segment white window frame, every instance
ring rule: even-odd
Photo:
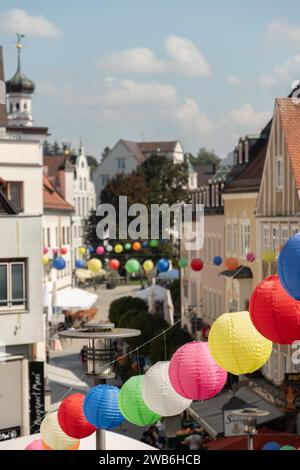
[[[283,191],[284,187],[284,160],[282,155],[279,155],[275,157],[275,183],[276,191]]]
[[[242,256],[246,256],[250,251],[250,223],[249,219],[244,218],[240,220],[240,253]]]
[[[232,248],[233,242],[232,244],[233,231],[232,222],[231,220],[227,220],[226,223],[226,252],[229,256],[232,252]]]
[[[288,241],[289,237],[289,229],[288,225],[281,225],[280,236],[280,245],[283,246],[284,246],[287,241]]]
[[[271,235],[272,233],[271,240],[271,248],[274,253],[278,256],[280,247],[280,238],[279,225],[277,224],[273,224],[271,230]]]
[[[238,251],[239,229],[238,219],[233,219],[232,222],[232,253],[233,255],[237,255]]]
[[[262,237],[262,243],[263,249],[264,251],[268,249],[270,249],[270,225],[265,223],[263,224]]]
[[[6,266],[7,276],[7,305],[0,305],[0,313],[4,312],[17,311],[26,311],[28,303],[27,287],[26,283],[27,279],[26,262],[25,260],[0,260],[0,266]],[[21,265],[23,269],[23,287],[24,297],[21,299],[12,299],[12,287],[13,283],[12,276],[12,265]],[[13,302],[17,301],[22,301],[23,303],[19,305],[13,305]]]

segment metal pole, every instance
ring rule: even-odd
[[[253,443],[254,439],[254,437],[252,433],[249,433],[248,436],[248,450],[253,451],[254,449]]]
[[[96,432],[96,450],[106,450],[106,439],[105,430],[103,429],[97,429]],[[100,384],[106,384],[106,379],[102,379],[95,377],[94,380],[94,385],[96,386]]]

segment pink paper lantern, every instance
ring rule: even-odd
[[[43,249],[43,253],[44,255],[48,253],[48,251],[49,251],[47,247],[44,247]]]
[[[171,384],[177,393],[186,398],[194,400],[206,400],[212,398],[220,392],[226,383],[227,377],[227,372],[219,366],[213,358],[208,348],[208,342],[198,342],[194,341],[186,344],[179,348],[172,356],[169,366],[169,376]]]
[[[249,262],[254,262],[256,258],[255,254],[251,252],[249,252],[248,254],[247,252],[246,259]]]
[[[37,439],[39,440],[34,440],[27,445],[25,449],[26,450],[44,450],[43,445],[43,443],[41,439]]]
[[[99,255],[103,255],[105,251],[105,250],[103,246],[98,246],[96,249],[96,253]]]

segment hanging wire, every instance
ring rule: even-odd
[[[169,360],[167,358],[167,352],[166,337],[166,333],[165,330],[163,335],[164,343],[164,347],[165,361]]]
[[[136,352],[137,356],[137,360],[139,375],[141,375],[140,359],[139,350],[139,349],[138,347]]]
[[[131,350],[127,353],[108,363],[103,366],[99,373],[100,373],[116,363],[120,360],[129,356],[136,352],[138,359],[138,367],[139,365],[139,350],[150,343],[158,338],[163,334],[165,338],[166,333],[182,321],[183,318],[188,318],[198,307],[202,308],[205,304],[207,302],[201,299],[201,303],[196,305],[186,314],[182,316],[182,317],[167,328],[159,333],[153,336],[152,338],[141,345]],[[41,423],[43,419],[48,413],[52,413],[58,410],[59,405],[55,404],[56,407],[53,409],[50,408],[42,417],[29,428],[30,430],[36,425]],[[73,385],[58,399],[58,404],[74,389],[75,385]],[[231,277],[231,279],[235,278],[244,267],[245,266],[241,266]],[[1,449],[6,450],[9,446],[16,438],[10,440],[9,445]],[[78,380],[80,380],[86,375],[85,373],[80,376]],[[166,354],[166,347],[165,349],[165,356]]]

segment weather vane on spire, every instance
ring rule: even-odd
[[[17,39],[16,47],[18,52],[18,70],[20,70],[20,57],[22,46],[22,42],[21,44],[22,38],[26,37],[25,36],[24,34],[16,33]]]

